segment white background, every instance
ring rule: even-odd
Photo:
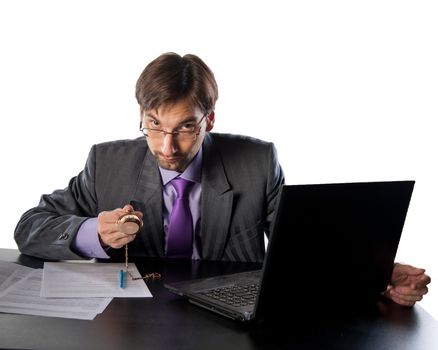
[[[192,53],[199,55],[215,73],[220,88],[220,97],[217,105],[215,131],[246,134],[275,142],[288,184],[354,181],[413,179],[417,181],[399,249],[397,259],[426,268],[433,277],[438,275],[437,247],[436,243],[438,198],[437,129],[433,120],[437,117],[438,75],[438,6],[435,1],[215,1],[61,1],[1,0],[0,5],[0,66],[1,178],[0,185],[2,222],[0,248],[16,248],[13,236],[15,225],[22,213],[38,203],[40,195],[66,186],[69,179],[81,170],[92,144],[115,139],[137,137],[139,116],[134,94],[134,83],[146,64],[163,52]],[[438,318],[438,294],[431,283],[431,294],[420,304]]]

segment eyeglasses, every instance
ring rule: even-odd
[[[197,137],[200,133],[201,128],[200,125],[205,118],[208,114],[208,113],[203,116],[199,122],[193,124],[189,123],[178,128],[176,131],[168,132],[164,130],[155,128],[143,127],[143,122],[140,122],[140,130],[145,136],[154,141],[162,140],[167,134],[171,135],[176,142],[192,142],[196,141]]]

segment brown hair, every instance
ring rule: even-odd
[[[181,57],[181,56],[175,53],[164,53],[148,64],[139,77],[136,84],[136,98],[140,106],[147,110],[159,108],[164,103],[172,103],[188,99],[195,106],[199,107],[204,114],[213,111],[218,97],[218,87],[213,73],[205,63],[197,56],[190,54]]]

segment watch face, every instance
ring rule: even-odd
[[[142,226],[142,222],[136,215],[127,213],[127,214],[122,215],[117,222],[119,231],[126,234],[135,234],[139,231]]]

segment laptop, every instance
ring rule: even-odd
[[[414,186],[414,181],[391,181],[383,182],[339,183],[329,184],[285,185],[281,188],[266,254],[262,269],[234,274],[165,284],[168,290],[186,298],[192,303],[232,319],[243,321],[282,318],[286,316],[338,310],[345,310],[375,303],[388,284]]]

